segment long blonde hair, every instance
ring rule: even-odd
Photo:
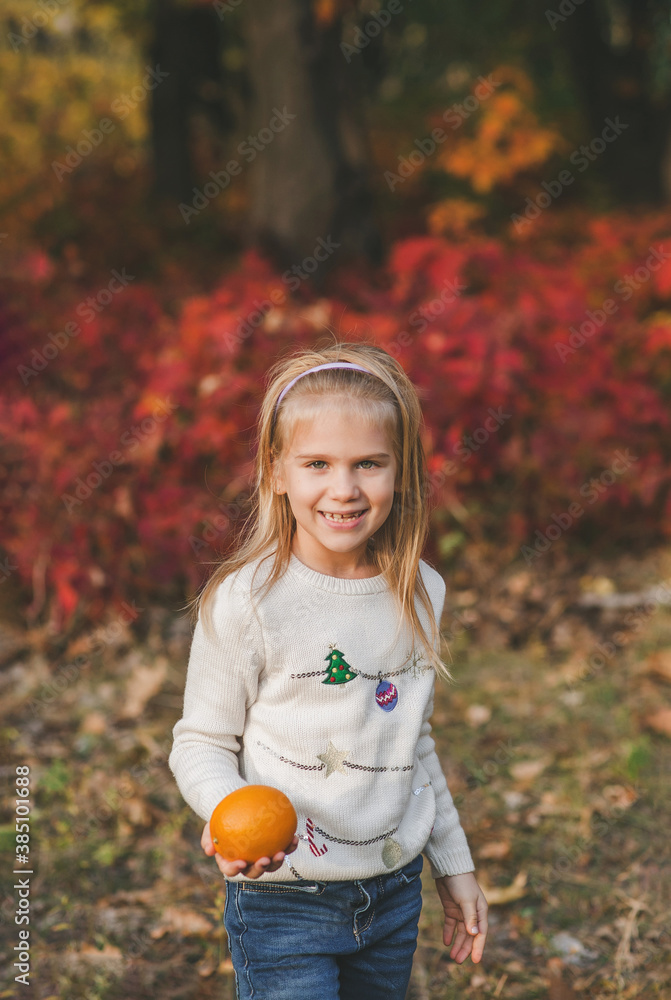
[[[239,530],[234,553],[222,558],[199,594],[188,604],[193,622],[202,614],[205,629],[211,628],[211,612],[217,587],[231,573],[258,558],[275,556],[264,585],[266,592],[285,571],[290,560],[295,521],[287,495],[274,492],[274,465],[280,461],[298,422],[319,418],[323,397],[344,396],[353,427],[372,420],[383,425],[393,443],[400,490],[395,493],[391,511],[381,528],[368,541],[370,564],[384,575],[399,608],[399,629],[404,621],[411,627],[413,645],[418,635],[429,666],[447,681],[453,678],[433,646],[441,635],[429,595],[419,573],[419,562],[429,530],[427,465],[420,435],[423,419],[417,391],[399,363],[381,347],[367,342],[338,342],[324,348],[298,349],[277,361],[266,373],[266,388],[257,423],[254,490],[249,498],[249,512]],[[350,369],[326,369],[303,376],[287,394],[275,416],[275,406],[281,391],[293,378],[312,367],[334,361],[346,361],[365,366],[372,375]],[[432,636],[426,635],[415,606],[416,593],[427,612]]]

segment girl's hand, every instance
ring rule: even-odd
[[[268,857],[262,857],[252,864],[244,860],[227,861],[216,851],[212,840],[208,821],[205,825],[201,839],[201,845],[207,856],[215,855],[216,862],[222,874],[232,878],[242,873],[249,878],[254,879],[267,872],[273,872],[280,868],[284,860],[285,855],[291,853],[297,849],[299,842],[298,836],[294,835],[292,842],[286,849],[275,854],[272,859]]]
[[[474,963],[480,962],[485,944],[488,926],[487,919],[488,903],[472,872],[435,879],[436,886],[445,914],[443,940],[446,947],[452,946],[449,956],[460,965],[470,954]]]

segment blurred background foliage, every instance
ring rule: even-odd
[[[669,138],[671,131],[670,19],[667,1],[596,0],[552,6],[538,0],[441,4],[435,0],[398,1],[393,15],[382,2],[284,0],[283,4],[146,0],[140,3],[45,0],[41,5],[2,0],[0,131],[3,165],[0,181],[0,223],[16,248],[32,238],[55,259],[68,261],[72,271],[102,265],[134,233],[133,266],[149,277],[174,255],[183,268],[198,245],[208,252],[204,278],[213,280],[223,256],[260,242],[282,259],[302,245],[300,230],[313,192],[291,190],[297,207],[289,215],[289,231],[278,222],[279,207],[265,204],[264,185],[279,191],[285,188],[284,171],[297,171],[290,152],[292,130],[287,127],[282,157],[267,149],[266,180],[254,184],[244,171],[187,229],[174,204],[193,197],[193,188],[225,163],[269,107],[306,91],[319,111],[301,123],[302,161],[324,141],[337,168],[319,192],[329,203],[329,220],[341,226],[349,253],[380,263],[390,238],[430,226],[436,232],[478,217],[492,233],[505,229],[520,200],[564,166],[568,153],[601,132],[606,115],[619,114],[628,127],[615,155],[600,156],[565,198],[603,210],[615,204],[667,204],[670,191]],[[441,151],[392,192],[381,177],[441,120],[443,113],[470,96],[478,76],[505,81],[479,111],[464,116]],[[77,167],[57,176],[52,165],[106,116],[114,129]],[[170,76],[140,100],[123,100],[155,64]],[[302,60],[281,65],[293,36],[310,40]],[[254,55],[270,44],[273,62]],[[374,34],[375,14],[389,20]],[[267,99],[269,79],[280,80]]]
[[[512,542],[509,560],[591,474],[607,468],[617,448],[630,444],[643,451],[633,479],[615,482],[597,513],[563,537],[557,548],[599,541],[598,523],[609,530],[599,544],[653,544],[671,531],[668,412],[670,394],[671,280],[662,242],[669,231],[671,100],[669,0],[478,2],[309,0],[144,0],[140,3],[81,0],[3,0],[0,10],[0,269],[3,279],[0,321],[5,345],[0,413],[7,592],[33,623],[95,617],[137,592],[178,599],[198,586],[202,573],[192,539],[203,534],[217,503],[248,488],[250,432],[268,357],[320,336],[372,337],[399,356],[426,395],[427,443],[433,453],[436,559],[458,559],[475,540]],[[134,450],[126,447],[112,478],[75,505],[62,497],[119,443],[137,420],[170,397],[177,411]],[[639,277],[586,347],[557,349],[637,266]],[[465,451],[461,437],[477,429],[495,403],[512,413],[490,444]],[[300,271],[321,238],[338,248],[312,271]],[[108,283],[118,273],[131,275],[117,296]],[[230,543],[229,525],[216,532],[215,550]],[[606,121],[621,123],[621,134],[602,140]],[[663,250],[641,279],[653,245]],[[570,184],[556,178],[578,162]],[[66,324],[80,323],[68,342]]]

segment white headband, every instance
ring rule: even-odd
[[[340,368],[345,368],[358,370],[370,374],[374,374],[367,369],[357,364],[349,362],[333,362],[316,366],[301,373],[297,376],[284,388],[277,401],[274,412],[276,414],[279,406],[283,398],[292,386],[301,378],[308,373],[325,369]]]

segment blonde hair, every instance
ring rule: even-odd
[[[264,584],[267,592],[288,567],[295,522],[287,493],[277,494],[274,488],[274,469],[290,444],[297,424],[320,418],[325,397],[344,397],[354,426],[363,422],[382,423],[393,443],[400,492],[395,493],[391,511],[381,528],[368,541],[370,564],[385,577],[399,609],[399,630],[405,621],[411,628],[413,645],[418,635],[429,665],[447,681],[453,678],[433,645],[442,638],[428,593],[419,573],[419,562],[429,530],[427,467],[420,434],[423,419],[418,393],[399,363],[383,349],[369,342],[338,342],[324,348],[300,349],[274,363],[265,375],[267,384],[258,419],[255,464],[255,487],[249,499],[250,510],[239,531],[234,553],[221,560],[198,596],[186,606],[192,608],[192,621],[202,615],[205,628],[211,627],[211,610],[218,585],[230,574],[259,557],[270,558],[274,549],[274,562]],[[282,390],[298,375],[312,367],[334,361],[346,361],[365,366],[372,374],[350,369],[328,369],[310,373],[299,379],[287,394],[275,415],[275,405]],[[427,612],[432,636],[426,635],[415,606],[416,593]]]

